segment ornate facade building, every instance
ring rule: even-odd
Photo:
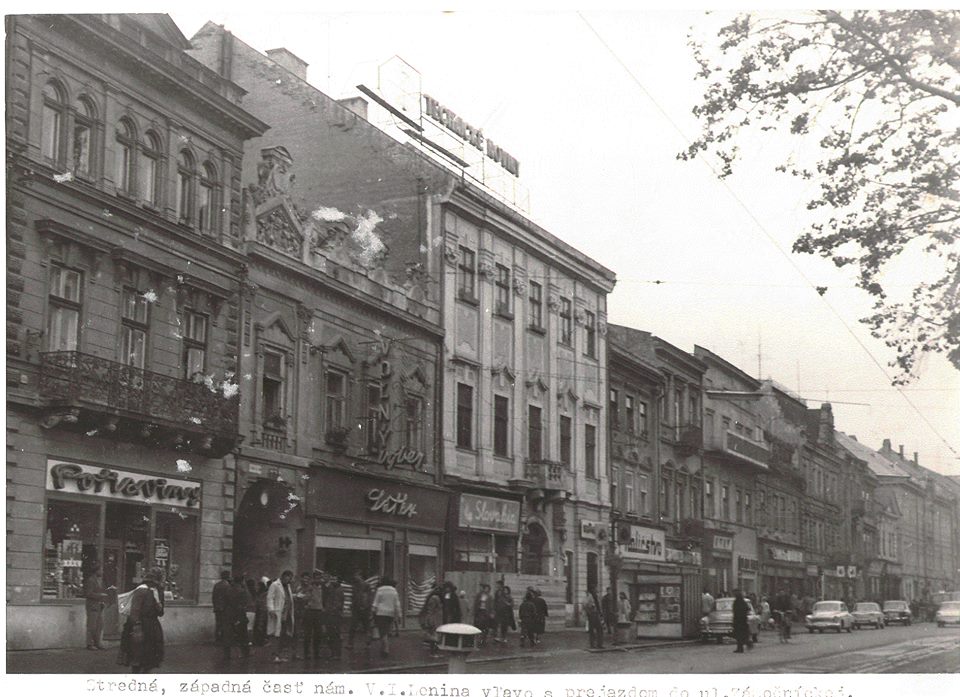
[[[289,201],[310,224],[309,243],[291,240],[269,219],[256,234],[322,273],[354,286],[366,278],[383,286],[382,298],[398,302],[396,317],[424,312],[416,326],[438,323],[443,337],[442,351],[428,372],[437,397],[428,404],[439,434],[431,465],[442,463],[442,483],[450,493],[445,539],[407,543],[439,547],[439,571],[470,592],[482,581],[513,574],[516,583],[543,585],[559,619],[588,585],[602,583],[605,542],[589,532],[608,515],[605,420],[606,296],[614,284],[613,274],[502,203],[490,193],[409,144],[399,142],[366,121],[368,103],[361,99],[336,101],[306,82],[306,64],[284,48],[259,53],[216,25],[208,24],[193,38],[193,55],[247,89],[244,105],[273,126],[269,134],[249,147],[283,147],[298,165]],[[322,383],[314,392],[326,401],[333,383]],[[407,336],[413,330],[392,328],[384,334]],[[245,181],[252,181],[254,165],[245,162]],[[368,331],[381,330],[379,319],[366,321]],[[316,338],[324,346],[335,339],[332,335]],[[327,455],[317,452],[313,459],[325,463]]]
[[[210,632],[210,588],[230,561],[234,506],[233,453],[239,442],[238,403],[239,313],[242,278],[240,167],[244,140],[264,132],[266,125],[239,106],[243,90],[184,54],[189,43],[166,15],[7,16],[7,546],[7,648],[83,646],[83,578],[98,563],[106,585],[121,594],[136,587],[148,567],[160,566],[166,571],[165,634],[176,641]],[[116,614],[107,621],[107,632],[116,632]]]

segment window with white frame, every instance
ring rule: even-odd
[[[198,375],[203,376],[206,366],[205,362],[206,354],[208,321],[206,315],[190,310],[184,311],[183,328],[183,361],[186,379],[195,379]]]
[[[329,433],[343,429],[347,424],[347,378],[344,373],[333,370],[327,370],[325,377],[325,431]]]
[[[122,312],[120,344],[120,362],[126,365],[142,369],[145,365],[149,317],[149,304],[144,294],[136,289],[125,286],[122,297]]]

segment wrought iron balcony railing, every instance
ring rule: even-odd
[[[238,437],[239,397],[236,393],[227,398],[220,389],[213,389],[206,384],[194,382],[134,367],[76,351],[41,353],[39,392],[47,407],[55,409],[71,408],[92,418],[103,418],[115,430],[119,421],[135,424],[144,435],[164,428],[180,438],[196,436],[198,442],[218,440],[222,449],[225,441],[236,442]],[[76,414],[68,422],[76,422],[80,416]]]
[[[524,470],[525,479],[532,482],[535,488],[551,491],[569,491],[571,487],[570,482],[570,475],[567,466],[559,462],[549,461],[529,461],[525,463]]]

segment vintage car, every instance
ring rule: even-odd
[[[854,621],[853,625],[856,630],[863,626],[872,626],[878,629],[883,629],[885,625],[885,621],[884,614],[879,605],[873,602],[857,602],[851,614]]]
[[[935,619],[938,627],[944,627],[948,624],[956,624],[960,625],[960,601],[947,601],[942,603],[936,613]]]
[[[715,602],[714,610],[700,619],[700,637],[703,642],[713,638],[717,639],[717,643],[722,643],[725,636],[733,637],[733,608],[734,598],[718,598]],[[760,618],[754,611],[750,601],[746,600],[748,608],[748,616],[747,620],[751,640],[755,643],[758,641]]]
[[[835,629],[838,633],[844,630],[851,632],[854,624],[854,619],[847,609],[846,605],[841,600],[818,601],[813,605],[812,613],[806,616],[805,623],[809,633],[816,631],[822,633],[827,629]]]
[[[884,602],[883,609],[886,623],[889,624],[893,622],[897,622],[909,626],[912,622],[912,614],[908,602],[901,600],[889,600]]]

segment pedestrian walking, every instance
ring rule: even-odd
[[[233,647],[238,647],[243,658],[249,657],[249,646],[247,608],[249,603],[249,596],[241,576],[235,576],[225,595],[222,613],[223,627],[223,637],[222,644],[224,661],[230,661]]]
[[[267,641],[267,637],[268,615],[266,607],[266,600],[268,589],[268,580],[265,576],[262,580],[258,581],[251,579],[247,579],[248,590],[253,596],[254,619],[253,624],[252,643],[256,646],[263,646]]]
[[[145,574],[142,583],[135,588],[131,596],[129,614],[122,630],[118,664],[131,667],[133,673],[146,673],[162,664],[164,656],[164,640],[162,628],[159,619],[164,613],[163,584],[162,570],[154,568]]]
[[[528,642],[531,647],[535,644],[535,631],[537,620],[537,611],[532,591],[528,590],[519,608],[520,630],[520,646],[524,647]]]
[[[356,570],[352,578],[351,587],[351,598],[350,623],[348,631],[347,649],[353,649],[355,633],[360,632],[368,635],[367,643],[370,643],[370,632],[372,595],[371,590],[360,570]]]
[[[394,624],[400,621],[401,615],[399,596],[391,579],[387,577],[382,579],[372,601],[372,610],[375,630],[380,642],[380,657],[387,657],[389,653],[389,635]]]
[[[744,653],[743,649],[744,645],[751,649],[750,634],[748,620],[749,606],[740,589],[735,589],[735,599],[733,605],[733,635],[737,643],[737,648],[734,653]]]
[[[534,603],[537,609],[537,621],[535,631],[535,643],[540,644],[545,631],[546,618],[548,617],[548,607],[546,602],[542,596],[542,592],[538,589],[534,589]]]
[[[617,607],[617,624],[622,625],[629,624],[632,617],[632,608],[626,593],[621,591],[619,594],[619,599]]]
[[[305,641],[305,629],[306,601],[310,594],[312,585],[311,574],[307,571],[302,572],[293,589],[294,613],[294,623],[295,631],[294,640],[291,650],[291,656],[292,660],[298,660],[297,649],[297,645]],[[304,654],[303,658],[306,659],[308,655]]]
[[[220,580],[215,583],[212,590],[212,601],[215,623],[215,643],[222,646],[223,640],[224,625],[222,620],[226,595],[230,586],[231,572],[227,570],[222,570],[220,576]]]
[[[585,593],[583,603],[583,607],[586,617],[590,648],[603,648],[603,619],[601,615],[601,603],[597,600],[595,591],[588,589]]]
[[[289,662],[295,638],[294,609],[292,582],[294,574],[289,570],[285,570],[280,577],[271,584],[267,592],[266,605],[268,616],[267,634],[276,639],[273,662],[277,663]]]
[[[505,586],[502,581],[498,581],[500,588],[494,600],[495,608],[495,614],[497,633],[496,641],[502,644],[507,644],[507,634],[509,630],[516,630],[517,627],[514,609],[514,601],[511,594],[511,590],[509,586]]]
[[[310,586],[306,593],[305,607],[303,623],[303,655],[305,660],[311,656],[315,659],[319,658],[320,648],[324,642],[323,627],[323,580],[322,573],[318,570],[313,572]]]
[[[765,595],[761,600],[760,608],[761,622],[761,627],[767,630],[771,617],[771,611],[770,604],[767,597]]]
[[[616,621],[616,616],[614,610],[614,598],[608,586],[604,595],[601,600],[602,618],[608,633],[612,634]]]
[[[441,590],[442,618],[442,624],[455,623],[459,623],[463,617],[456,587],[451,581],[445,581]]]
[[[328,575],[323,588],[323,610],[322,619],[325,642],[330,651],[330,658],[335,659],[341,658],[341,625],[345,600],[345,594],[338,576]]]
[[[461,622],[469,622],[473,614],[468,600],[466,591],[461,589],[457,591],[458,602],[460,611]]]
[[[431,656],[436,656],[438,653],[435,631],[437,627],[443,624],[443,603],[440,589],[434,586],[424,602],[419,614],[419,624],[424,633],[423,643],[429,647]]]
[[[85,599],[86,621],[86,649],[91,650],[101,650],[105,648],[102,644],[103,622],[103,610],[109,597],[104,588],[98,560],[90,560],[88,572],[83,584],[83,592]]]
[[[708,588],[704,588],[701,598],[701,616],[709,615],[715,609],[715,598],[710,593]]]
[[[488,634],[493,625],[493,599],[490,593],[490,586],[487,584],[480,584],[480,589],[476,595],[474,601],[474,624],[481,632],[478,642],[478,646],[482,647],[485,643]]]

